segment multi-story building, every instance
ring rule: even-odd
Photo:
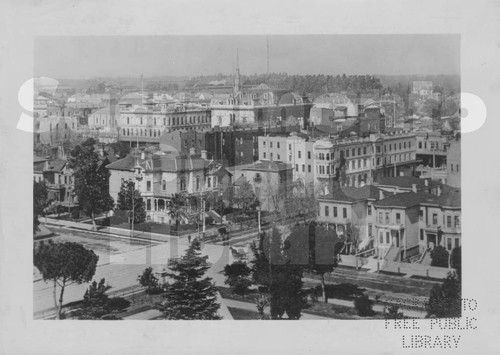
[[[451,252],[455,248],[461,246],[461,190],[444,185],[441,191],[440,187],[437,198],[432,201],[423,202],[420,206],[419,223],[420,230],[419,238],[420,254],[439,245],[444,247],[447,251]]]
[[[73,170],[69,168],[67,160],[61,159],[56,159],[50,160],[48,159],[35,157],[34,162],[34,180],[38,182],[44,181],[47,188],[47,200],[65,204],[74,204],[74,181]]]
[[[461,144],[460,139],[456,141],[451,141],[448,149],[446,158],[447,160],[447,176],[446,181],[447,179],[447,184],[453,187],[461,187]]]
[[[186,130],[201,130],[210,128],[210,111],[208,108],[195,105],[186,105],[180,108],[165,110],[158,106],[154,106],[149,108],[138,106],[132,106],[129,108],[122,108],[118,122],[119,130],[119,140],[124,141],[144,143],[159,143],[160,137],[163,133],[181,129]]]
[[[160,223],[167,223],[171,220],[167,208],[169,199],[178,193],[184,195],[189,203],[184,216],[184,222],[188,222],[190,217],[199,213],[200,201],[205,201],[209,193],[219,194],[230,185],[231,175],[219,164],[200,156],[186,156],[175,154],[170,154],[160,151],[153,154],[142,153],[140,157],[132,155],[106,166],[111,173],[109,190],[111,195],[116,201],[123,182],[131,180],[135,182],[136,186],[145,202],[147,219]]]
[[[336,230],[338,235],[344,235],[349,223],[358,240],[358,248],[361,249],[368,245],[375,232],[374,224],[375,220],[374,208],[372,204],[380,198],[380,193],[379,189],[372,185],[366,185],[359,188],[352,187],[340,188],[335,189],[327,195],[318,197],[319,210],[318,221],[332,225]]]
[[[289,189],[292,188],[293,174],[293,169],[291,165],[282,162],[270,161],[264,161],[249,165],[241,169],[239,179],[243,177],[247,181],[253,186],[255,194],[260,203],[262,211],[274,211],[284,209],[284,204],[289,192]]]
[[[68,139],[70,139],[75,135],[78,128],[78,121],[76,117],[54,116],[46,116],[44,117],[38,117],[34,118],[34,137],[35,143],[54,145]]]
[[[311,186],[314,182],[314,161],[313,148],[314,142],[310,140],[306,135],[293,133],[288,136],[269,135],[258,137],[259,142],[258,147],[259,156],[258,157],[260,161],[278,161],[290,164],[293,168],[293,181],[299,181],[305,186]]]
[[[446,164],[446,158],[449,145],[449,139],[447,136],[443,136],[440,132],[415,132],[417,144],[416,153],[417,160],[421,161],[423,165],[429,166],[436,168]]]
[[[403,261],[420,253],[419,228],[420,208],[421,204],[434,201],[436,196],[422,192],[406,192],[393,195],[380,199],[374,203],[375,223],[375,247],[378,257],[390,261]]]
[[[341,186],[360,186],[364,184],[371,184],[382,176],[412,176],[415,165],[415,135],[403,133],[391,135],[373,134],[365,138],[356,137],[343,139],[318,139],[314,144],[315,170],[315,180],[324,187]]]

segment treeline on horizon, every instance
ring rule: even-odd
[[[265,74],[241,75],[241,81],[243,85],[258,85],[264,83],[274,89],[292,90],[297,93],[303,95],[311,94],[315,96],[325,93],[337,93],[342,92],[358,94],[376,93],[380,94],[395,93],[402,95],[408,94],[412,89],[413,81],[432,81],[434,91],[449,94],[460,93],[460,75],[454,75],[331,75],[317,74],[305,75],[281,73],[270,73],[269,75]],[[212,82],[220,82],[225,81],[225,85],[232,86],[234,82],[233,74],[217,74],[191,77],[157,76],[144,78],[144,89],[148,91],[163,91],[167,92],[190,91],[202,91]],[[131,78],[104,78],[83,80],[78,84],[78,80],[73,80],[72,84],[81,89],[83,85],[91,91],[102,91],[95,88],[101,83],[111,84],[112,83],[127,84],[131,86],[136,86],[140,91],[140,79]]]

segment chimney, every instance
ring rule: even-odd
[[[201,150],[201,158],[206,160],[207,158],[207,151],[205,150]]]
[[[425,186],[427,186],[429,185],[428,179],[426,179],[424,180]]]
[[[412,184],[412,191],[415,193],[417,193],[417,185],[416,184]]]
[[[379,190],[379,200],[383,200],[384,198],[384,194],[383,190]]]

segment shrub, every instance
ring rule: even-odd
[[[247,292],[249,287],[251,283],[249,276],[251,271],[249,267],[244,263],[240,263],[236,262],[230,265],[226,265],[224,269],[224,273],[226,277],[225,283],[229,285],[233,290],[234,293],[239,294],[243,294]]]
[[[437,246],[430,252],[431,262],[431,266],[444,267],[448,267],[449,258],[449,254],[447,250],[442,246]]]
[[[371,316],[375,314],[375,313],[372,308],[374,301],[370,300],[368,296],[363,294],[364,295],[359,296],[354,299],[354,305],[357,311],[359,316],[364,317]]]

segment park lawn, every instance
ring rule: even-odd
[[[229,312],[230,312],[234,319],[235,320],[260,320],[258,312],[238,308],[228,307]]]

